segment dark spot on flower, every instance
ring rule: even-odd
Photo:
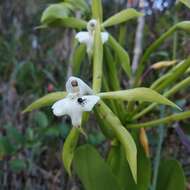
[[[71,83],[72,87],[77,87],[78,85],[78,84],[77,80],[72,80]]]

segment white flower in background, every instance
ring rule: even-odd
[[[81,32],[77,33],[75,37],[80,43],[84,43],[86,45],[87,49],[87,53],[90,55],[91,55],[93,51],[94,37],[94,33],[97,22],[95,19],[93,19],[89,21],[87,25],[87,31],[85,32]],[[101,37],[103,45],[106,41],[108,41],[109,34],[106,32],[101,32]]]
[[[85,95],[88,94],[92,94],[93,92],[91,88],[85,83],[80,79],[76,77],[70,77],[66,84],[66,89],[68,93],[67,97],[54,103],[52,107],[54,115],[59,116],[67,115],[70,116],[72,123],[72,124],[74,127],[78,127],[81,125],[82,117],[83,112],[88,112],[92,110],[94,106],[99,100],[100,99],[98,96],[92,95]]]

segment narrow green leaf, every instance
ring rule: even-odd
[[[108,84],[109,81],[108,76],[107,78],[106,73],[104,73],[103,80],[103,86],[102,87],[103,91],[110,91],[109,82]],[[115,108],[117,108],[115,103],[114,100],[106,100],[106,103],[111,109],[114,113],[117,113],[117,109]]]
[[[98,21],[96,26],[95,33],[94,46],[93,53],[93,89],[95,92],[99,92],[101,90],[102,80],[103,59],[103,45],[101,39],[101,35],[100,24]]]
[[[103,16],[102,4],[102,0],[92,0],[92,6],[91,4],[92,10],[92,17],[95,19],[100,20],[98,21],[102,22]]]
[[[114,50],[118,57],[120,61],[120,63],[122,67],[125,72],[130,78],[131,74],[131,69],[129,56],[127,52],[111,35],[109,35],[109,39],[108,42],[112,49]]]
[[[33,111],[33,110],[38,109],[42,107],[48,106],[52,104],[58,100],[59,100],[65,97],[67,93],[65,92],[52,92],[54,93],[50,93],[41,98],[40,98],[28,106],[22,113]]]
[[[104,50],[105,56],[104,55],[106,63],[105,65],[106,69],[106,71],[108,76],[108,80],[109,84],[113,91],[114,90],[119,90],[120,88],[120,84],[118,79],[118,75],[117,71],[116,62],[115,62],[111,52],[108,47],[105,46]]]
[[[159,171],[158,175],[157,186],[156,190],[176,190],[185,190],[186,188],[186,182],[183,170],[179,162],[176,160],[170,159],[172,160],[162,160],[160,164]]]
[[[190,0],[179,0],[179,2],[183,3],[185,5],[189,8],[190,8]]]
[[[77,174],[81,180],[85,188],[85,190],[121,190],[121,188],[118,183],[116,178],[113,174],[110,168],[101,157],[97,151],[90,145],[83,145],[78,148],[75,153],[73,163],[74,161],[74,167],[76,171]]]
[[[74,53],[73,58],[72,65],[73,63],[72,68],[74,75],[75,75],[77,76],[80,72],[80,70],[82,62],[84,59],[86,52],[86,48],[85,44],[81,44],[83,43],[79,44],[79,47],[77,47]]]
[[[108,123],[104,120],[102,120],[100,115],[101,115],[99,112],[97,107],[95,107],[94,111],[96,115],[96,118],[100,128],[101,128],[102,133],[109,139],[113,139],[115,136],[113,130],[110,128],[109,123]]]
[[[96,108],[100,115],[101,119],[106,121],[110,126],[115,134],[115,135],[120,142],[124,148],[125,154],[125,156],[128,162],[135,182],[137,183],[137,151],[135,143],[132,137],[125,127],[123,126],[122,125],[120,121],[109,108],[107,105],[102,102],[104,101],[100,101]]]
[[[167,91],[162,95],[165,97],[170,97],[181,90],[184,90],[190,86],[190,76],[180,82],[176,85]],[[147,107],[140,112],[136,114],[133,118],[135,120],[141,117],[152,110],[157,104],[158,103],[153,103]]]
[[[176,24],[177,29],[182,30],[189,32],[190,32],[190,21],[183,21],[181,22]]]
[[[143,16],[143,14],[139,12],[132,8],[130,8],[128,9],[122,10],[122,11],[110,17],[105,21],[104,22],[102,25],[103,27],[107,27],[119,24],[138,17],[141,16]]]
[[[120,80],[117,79],[121,78],[118,76],[118,64],[116,62],[117,58],[116,61],[113,56],[111,51],[109,50],[111,49],[106,46],[104,46],[104,58],[105,56],[104,63],[104,73],[105,73],[103,77],[104,80],[102,81],[105,83],[104,81],[106,81],[108,87],[106,90],[105,88],[101,90],[107,91],[107,92],[111,90],[120,90]],[[118,115],[121,120],[125,117],[124,111],[125,109],[125,107],[122,101],[118,100],[111,100],[115,106],[114,107],[116,108],[111,110],[115,113],[121,113]]]
[[[72,8],[73,7],[68,5],[70,4],[64,3],[56,3],[58,4],[53,4],[47,7],[43,13],[42,12],[41,23],[44,24],[49,24],[53,21],[57,20],[58,19],[62,19],[69,16],[70,12]]]
[[[159,119],[143,123],[135,124],[128,124],[128,127],[131,128],[148,128],[157,126],[161,124],[173,122],[178,121],[180,121],[190,118],[190,111],[185,111],[187,112],[183,112],[181,113],[175,114]]]
[[[69,175],[71,176],[71,165],[73,160],[74,154],[75,149],[77,144],[80,132],[78,128],[73,127],[70,132],[68,136],[65,141],[62,152],[62,158],[64,166]]]
[[[185,60],[181,62],[174,67],[169,72],[162,76],[151,85],[151,89],[153,89],[157,91],[160,91],[169,85],[170,85],[176,81],[179,77],[181,77],[182,74],[186,72],[185,71],[190,67],[190,57]]]
[[[140,88],[136,88],[127,90],[116,91],[110,92],[100,93],[97,95],[104,99],[117,99],[129,101],[142,101],[153,102],[162,104],[171,106],[176,108],[180,110],[182,109],[175,104],[160,94],[153,90],[149,88],[139,87]]]

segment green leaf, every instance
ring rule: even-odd
[[[108,123],[104,120],[102,120],[98,109],[97,106],[96,106],[94,110],[94,111],[96,115],[96,119],[98,123],[100,128],[101,128],[101,130],[104,135],[105,136],[109,139],[113,139],[115,136],[113,130],[110,128],[109,123]]]
[[[118,57],[120,61],[120,63],[122,67],[125,72],[130,78],[131,74],[131,69],[129,56],[127,52],[110,34],[109,37],[108,42],[112,49],[114,50]]]
[[[68,17],[71,11],[72,7],[72,6],[66,3],[56,3],[58,4],[53,4],[47,7],[43,13],[42,12],[41,23],[43,24],[47,24],[47,25],[58,19],[62,19]]]
[[[64,166],[69,175],[71,176],[71,165],[73,160],[74,154],[75,149],[77,144],[80,132],[78,128],[73,127],[70,132],[68,136],[65,141],[63,148],[62,154],[62,158]]]
[[[190,8],[190,0],[179,0],[179,2],[183,3],[185,5],[189,8]]]
[[[71,28],[78,29],[80,30],[86,28],[87,22],[81,19],[80,19],[73,17],[66,17],[68,18],[64,18],[56,20],[53,24],[49,25],[52,26],[50,25],[55,26],[61,26]]]
[[[104,50],[105,56],[104,55],[106,63],[105,65],[106,69],[106,70],[108,77],[108,81],[110,86],[112,90],[119,90],[120,88],[120,84],[118,78],[118,73],[116,65],[116,63],[111,52],[109,48],[105,46],[104,48],[105,52]]]
[[[101,90],[102,80],[103,58],[103,45],[101,39],[101,35],[100,24],[98,21],[96,26],[95,33],[94,43],[93,54],[93,89],[95,92],[99,92]]]
[[[123,10],[116,14],[110,17],[105,21],[104,22],[102,25],[103,27],[107,27],[119,24],[127,21],[138,17],[143,16],[143,14],[139,12],[132,8],[127,9]]]
[[[85,44],[81,44],[83,43],[79,44],[79,48],[78,46],[75,51],[74,50],[72,65],[73,63],[72,68],[74,75],[78,75],[80,72],[82,61],[84,60],[86,52],[86,48]]]
[[[143,123],[133,124],[128,124],[128,127],[131,128],[148,128],[157,126],[161,124],[173,122],[178,121],[180,121],[190,118],[190,111],[186,111],[181,113],[171,115],[166,117],[151,121]]]
[[[74,158],[74,167],[75,169],[77,174],[81,180],[85,188],[85,190],[121,190],[121,188],[118,183],[116,178],[113,174],[110,168],[101,157],[97,151],[90,145],[83,145],[78,148],[75,153]]]
[[[14,153],[16,149],[15,145],[11,143],[7,137],[1,137],[0,140],[0,157],[2,157],[6,155],[9,155]]]
[[[190,57],[187,58],[187,59],[181,62],[171,69],[170,71],[163,75],[151,85],[151,89],[153,89],[157,91],[160,91],[169,85],[170,85],[176,81],[179,77],[181,77],[190,66]]]
[[[36,112],[34,116],[34,120],[37,126],[41,127],[45,127],[44,128],[48,126],[48,119],[45,113],[40,111]]]
[[[139,87],[140,88],[136,88],[127,90],[116,91],[110,92],[100,93],[97,95],[104,99],[117,99],[129,101],[142,101],[153,102],[162,104],[171,106],[176,108],[180,110],[182,109],[175,104],[160,94],[153,90],[149,88]]]
[[[168,98],[169,97],[170,97],[176,93],[182,90],[187,90],[185,89],[189,88],[190,84],[190,76],[181,81],[173,87],[164,93],[163,96]],[[135,120],[141,117],[145,114],[149,112],[158,104],[155,103],[153,103],[147,107],[140,112],[139,112],[132,118]]]
[[[177,29],[182,30],[189,32],[190,32],[190,21],[183,21],[176,24]]]
[[[48,106],[61,99],[65,97],[67,93],[65,92],[52,92],[54,93],[50,93],[41,98],[40,98],[28,106],[22,113],[33,111],[33,110],[38,109],[43,107]]]
[[[159,171],[158,175],[157,186],[156,190],[175,190],[173,189],[180,190],[185,190],[186,188],[186,182],[183,170],[179,162],[176,160],[170,159],[172,160],[162,160],[160,164]]]
[[[6,130],[6,135],[7,133],[6,137],[9,139],[10,143],[15,145],[15,146],[24,144],[25,142],[25,136],[14,126],[10,123],[7,124],[2,127]]]
[[[99,101],[99,105],[96,106],[96,108],[100,115],[101,119],[106,121],[109,125],[115,134],[116,137],[123,147],[125,152],[125,156],[128,162],[135,182],[137,182],[137,151],[135,143],[132,137],[125,127],[123,126],[122,125],[120,121],[109,108],[107,105],[102,102],[104,101]]]
[[[24,160],[16,159],[14,160],[12,160],[8,163],[10,164],[10,168],[15,172],[19,172],[26,169],[27,166]]]
[[[100,20],[98,21],[102,22],[103,16],[102,4],[102,0],[92,0],[92,6],[91,4],[92,10],[92,17],[95,19]]]
[[[137,165],[138,183],[136,184],[131,174],[129,165],[126,160],[125,157],[125,153],[123,148],[120,144],[114,145],[112,147],[109,154],[108,159],[108,163],[112,169],[113,172],[116,176],[122,188],[123,186],[125,190],[147,190],[150,184],[151,172],[151,162],[144,152],[143,148],[140,145],[138,141],[137,143],[138,147],[137,148],[138,151],[137,156]]]

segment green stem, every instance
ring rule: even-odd
[[[189,118],[190,118],[190,111],[187,111],[182,113],[176,114],[174,114],[170,116],[167,116],[167,117],[156,120],[154,120],[152,121],[139,124],[130,124],[126,127],[131,128],[147,128],[154,127],[160,124],[168,123],[182,120]]]
[[[158,141],[156,152],[156,156],[154,162],[154,166],[153,179],[152,186],[151,190],[156,190],[157,179],[158,177],[158,173],[160,162],[161,155],[162,145],[164,138],[165,133],[165,129],[163,125],[160,125],[158,129],[159,140]],[[160,116],[163,117],[164,113],[164,107],[161,108],[161,112]]]
[[[172,88],[168,91],[163,94],[163,96],[168,98],[169,97],[170,97],[177,92],[182,89],[184,89],[188,87],[189,87],[190,83],[190,76],[188,77]],[[153,103],[150,105],[142,111],[133,117],[134,121],[136,119],[138,119],[144,115],[149,112],[157,105],[158,105],[157,103]]]
[[[92,7],[91,5],[92,9],[92,14],[93,18],[99,20],[101,23],[103,19],[102,1],[103,0],[92,0]]]
[[[97,24],[95,32],[94,46],[93,55],[93,90],[97,93],[101,90],[102,80],[103,60],[103,45],[101,39],[101,35],[100,24],[98,21]]]
[[[175,35],[174,33],[173,44],[173,60],[175,60],[177,56],[177,54],[176,56],[177,52],[178,38],[178,32],[176,31]],[[175,13],[174,19],[174,23],[175,25],[178,21],[177,13]]]

